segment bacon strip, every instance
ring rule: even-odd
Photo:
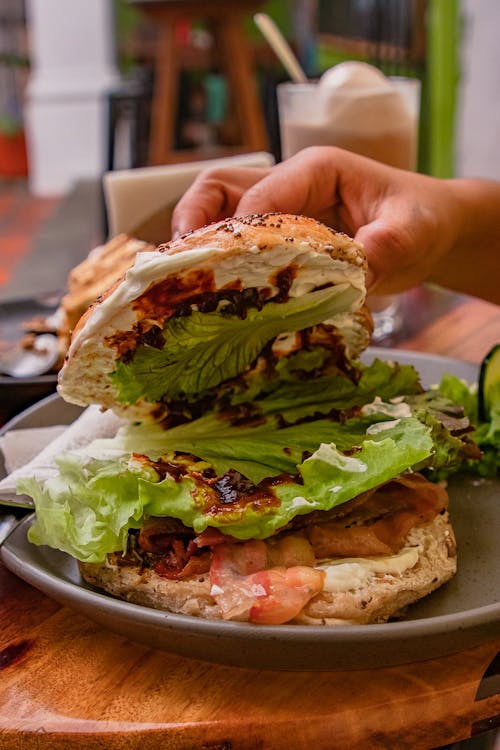
[[[430,522],[439,513],[447,507],[448,497],[446,490],[440,485],[431,483],[418,473],[403,476],[369,493],[366,502],[354,508],[352,512],[337,520],[314,525],[304,530],[317,558],[348,557],[393,554],[400,550],[411,528]],[[377,518],[377,512],[383,517]]]
[[[242,543],[219,544],[214,550],[210,572],[213,595],[221,609],[224,618],[242,620],[263,624],[281,624],[294,619],[308,602],[323,589],[324,572],[313,567],[317,559],[339,557],[361,557],[396,553],[402,547],[410,529],[429,522],[440,512],[447,507],[448,497],[443,487],[430,483],[422,475],[412,474],[389,483],[366,494],[364,504],[355,504],[352,510],[340,519],[321,524],[317,523],[298,532],[286,533],[265,541],[253,541]],[[376,518],[376,512],[382,512],[383,518]]]

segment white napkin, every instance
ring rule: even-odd
[[[271,167],[274,163],[274,157],[268,152],[252,152],[207,160],[112,171],[104,174],[103,184],[110,238],[122,233],[135,235],[135,229],[161,210],[175,205],[200,172],[210,167]],[[170,238],[164,236],[165,241]]]
[[[0,500],[15,500],[16,484],[19,479],[36,476],[39,481],[54,476],[58,470],[54,462],[54,458],[64,452],[81,448],[97,438],[113,437],[123,421],[111,411],[101,412],[99,406],[89,406],[78,419],[69,426],[40,427],[28,429],[12,430],[0,438],[0,448],[3,452],[4,462],[8,475],[0,481]]]

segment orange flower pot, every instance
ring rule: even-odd
[[[9,134],[0,132],[0,176],[7,177],[18,177],[27,176],[28,172],[28,166],[25,136],[23,130],[13,134]]]

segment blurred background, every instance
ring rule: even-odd
[[[500,51],[496,31],[500,22],[500,4],[495,0],[243,0],[70,0],[0,0],[0,302],[26,295],[31,285],[37,294],[60,289],[70,268],[107,237],[109,228],[102,187],[105,173],[157,165],[180,164],[244,153],[269,152],[276,161],[282,157],[275,88],[289,77],[252,18],[258,10],[268,13],[287,38],[308,77],[315,78],[344,59],[373,63],[386,74],[415,77],[421,82],[418,171],[442,177],[477,176],[500,178],[500,102],[497,92]]]
[[[265,152],[278,162],[282,155],[277,108],[277,86],[290,78],[254,21],[255,12],[269,13],[288,41],[310,80],[344,60],[368,61],[387,75],[416,77],[422,85],[418,140],[418,171],[441,177],[464,176],[500,177],[500,101],[497,92],[500,51],[496,32],[500,23],[500,4],[495,0],[237,0],[0,0],[0,305],[23,298],[62,293],[69,271],[110,235],[110,222],[103,189],[103,176],[153,166],[184,165],[184,189],[189,180],[189,164],[227,156]],[[152,237],[144,227],[134,235],[152,242],[168,240],[168,228]],[[121,214],[134,208],[135,197],[130,192]],[[152,184],[149,194],[158,200],[158,188]],[[0,323],[7,310],[0,308]]]
[[[0,0],[0,178],[24,178],[35,196],[58,196],[70,190],[79,179],[97,178],[107,169],[136,167],[160,161],[206,158],[253,148],[243,142],[230,79],[232,61],[225,58],[217,27],[233,16],[240,15],[264,118],[265,134],[261,141],[277,158],[281,157],[275,98],[276,83],[287,79],[286,73],[252,21],[253,11],[264,10],[272,16],[290,41],[309,77],[314,77],[341,60],[354,59],[375,63],[384,73],[415,76],[422,80],[422,105],[419,170],[440,176],[463,175],[500,176],[500,156],[498,152],[499,106],[496,89],[500,57],[495,31],[500,21],[500,5],[494,0],[276,0],[234,3],[109,0]],[[151,154],[153,92],[163,64],[168,65],[166,43],[174,44],[177,81],[171,87],[171,99],[163,105],[175,112],[172,150]]]
[[[278,162],[282,155],[277,106],[277,86],[290,78],[253,19],[256,12],[269,13],[288,41],[310,80],[344,60],[370,62],[387,75],[414,77],[422,84],[418,139],[418,171],[441,177],[464,176],[500,177],[500,101],[497,92],[500,51],[496,35],[500,22],[500,4],[495,0],[237,0],[53,0],[0,0],[0,304],[23,297],[62,292],[69,271],[110,235],[109,211],[103,189],[103,175],[161,165],[186,165],[227,156],[265,152]],[[152,237],[142,228],[141,239],[155,242],[169,239],[168,232]],[[135,200],[129,194],[125,214]]]

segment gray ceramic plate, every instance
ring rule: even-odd
[[[55,392],[57,383],[57,376],[54,372],[32,377],[23,377],[16,378],[0,374],[0,414],[3,422],[46,396]],[[44,318],[54,313],[58,303],[53,295],[43,299],[23,299],[0,302],[0,342],[14,343],[19,341],[26,333],[25,325],[37,318]]]
[[[406,620],[381,625],[345,626],[335,628],[292,626],[254,626],[242,623],[207,621],[167,613],[119,601],[97,592],[82,582],[75,562],[66,555],[49,548],[32,546],[25,538],[31,518],[24,519],[0,549],[0,555],[5,565],[18,576],[50,596],[103,626],[136,641],[184,656],[242,667],[293,670],[331,670],[362,669],[429,659],[464,649],[498,637],[500,626],[500,481],[461,477],[450,486],[451,510],[459,548],[459,571],[455,578],[439,590],[410,609]],[[422,374],[423,381],[428,384],[438,381],[444,370],[473,381],[478,373],[474,366],[448,359],[400,351],[377,349],[367,353],[416,365]],[[26,411],[8,425],[9,429],[68,422],[75,418],[75,409],[55,396]]]

